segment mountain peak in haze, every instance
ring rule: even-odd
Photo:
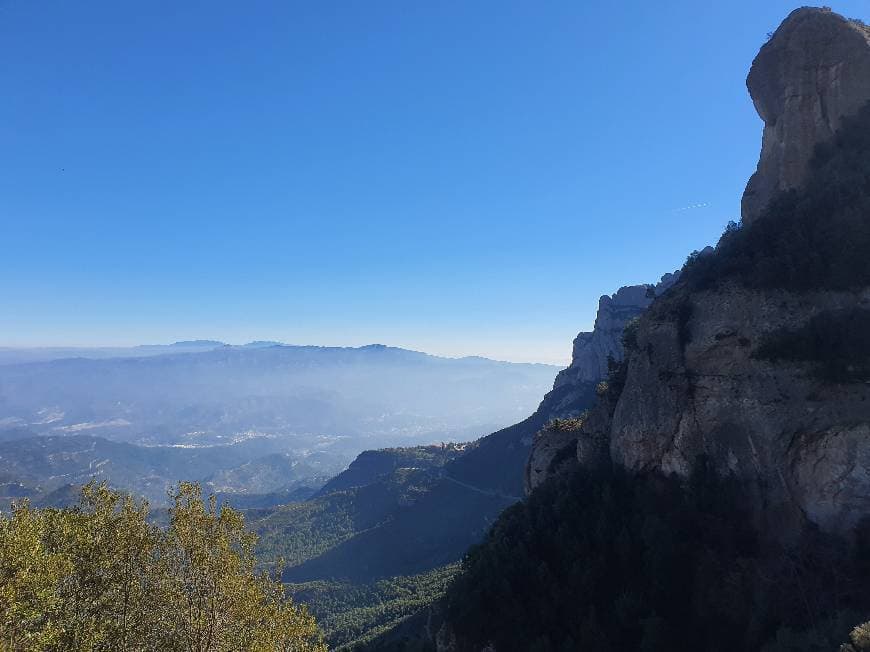
[[[226,343],[215,340],[208,340],[196,339],[198,340],[177,341],[169,345],[170,347],[181,348],[214,348],[224,346],[226,346]],[[162,346],[160,345],[142,345],[145,346]]]

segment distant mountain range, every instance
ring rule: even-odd
[[[70,358],[83,358],[98,359],[128,357],[140,357],[158,355],[169,353],[199,352],[227,346],[224,342],[210,340],[194,340],[190,341],[181,341],[166,345],[160,344],[150,344],[125,347],[0,347],[0,365],[40,362]],[[262,343],[252,343],[244,346],[258,345]]]
[[[132,357],[79,357],[0,365],[0,439],[32,435],[88,434],[138,444],[199,446],[232,443],[258,436],[297,440],[294,449],[307,451],[328,448],[343,451],[350,459],[365,448],[475,438],[532,410],[558,370],[554,366],[498,362],[481,358],[448,359],[379,344],[354,348],[273,345],[261,342],[239,347],[210,342],[182,342],[162,348],[136,348],[147,353]]]
[[[172,353],[196,353],[226,347],[246,349],[293,346],[277,341],[259,340],[240,345],[233,345],[217,340],[193,340],[179,341],[169,344],[147,344],[124,347],[118,346],[74,347],[49,346],[45,347],[0,347],[0,365],[40,362],[72,358],[82,358],[95,359],[141,357],[161,355]],[[375,347],[384,345],[368,345]]]
[[[244,494],[246,506],[264,506],[291,495],[307,497],[365,448],[471,440],[530,411],[559,370],[553,366],[499,362],[480,358],[449,359],[382,345],[355,348],[288,346],[271,342],[253,342],[239,347],[206,340],[126,349],[52,349],[0,351],[0,431],[0,499],[21,494],[42,497],[66,485],[76,485],[96,477],[158,502],[173,482],[196,479],[218,493]]]

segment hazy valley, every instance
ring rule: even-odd
[[[161,503],[169,487],[181,480],[197,480],[222,493],[269,494],[317,487],[344,468],[362,449],[473,439],[532,410],[557,371],[545,365],[500,363],[479,358],[447,359],[381,345],[350,349],[265,345],[234,347],[205,342],[197,352],[184,343],[170,347],[147,347],[148,356],[90,358],[88,349],[73,357],[45,361],[0,363],[0,480],[5,497],[46,495],[68,484],[81,484],[93,476]]]

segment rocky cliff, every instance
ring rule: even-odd
[[[816,146],[829,140],[841,125],[844,117],[854,115],[870,98],[870,33],[862,23],[848,20],[830,10],[804,7],[792,12],[762,48],[753,63],[747,81],[747,86],[758,113],[764,122],[762,149],[757,171],[749,180],[742,202],[742,219],[748,223],[757,218],[777,193],[799,187],[804,180]]]
[[[744,196],[745,224],[726,233],[714,252],[688,263],[678,284],[640,318],[625,362],[585,421],[557,441],[562,459],[570,449],[582,465],[595,465],[603,458],[630,469],[688,476],[699,459],[707,458],[721,475],[735,475],[752,490],[759,520],[771,531],[791,531],[807,519],[828,529],[846,528],[870,513],[870,370],[867,326],[870,322],[870,234],[866,215],[870,209],[870,108],[870,53],[864,28],[824,9],[802,9],[791,14],[764,47],[752,67],[748,85],[766,127],[760,165]],[[559,469],[541,462],[553,449],[541,438],[531,454],[529,469],[539,482]]]
[[[608,358],[621,360],[623,355],[622,334],[627,323],[638,316],[652,303],[653,299],[673,285],[677,278],[677,274],[666,274],[657,285],[639,285],[622,287],[612,295],[605,295],[600,298],[593,331],[579,333],[573,343],[572,360],[570,365],[558,375],[554,384],[555,388],[571,383],[584,382],[597,382],[606,377],[608,370]]]
[[[556,376],[553,391],[546,396],[539,409],[547,415],[543,428],[536,431],[532,451],[525,475],[525,491],[531,491],[547,473],[554,461],[575,436],[573,428],[590,405],[592,398],[591,390],[608,375],[609,364],[624,360],[623,332],[627,324],[641,315],[657,297],[673,286],[678,277],[677,273],[665,274],[657,285],[639,285],[622,287],[612,295],[603,295],[600,300],[592,332],[581,332],[574,340],[571,364]]]
[[[668,292],[642,293],[646,307],[628,329],[615,296],[602,301],[595,334],[577,337],[572,365],[561,374],[542,405],[554,419],[536,434],[526,469],[527,499],[503,512],[480,545],[471,550],[446,597],[394,639],[396,651],[420,640],[442,652],[538,650],[834,650],[849,624],[870,609],[867,550],[870,533],[870,457],[870,94],[865,27],[823,9],[801,9],[790,15],[758,55],[747,83],[765,126],[761,160],[745,194],[743,224],[730,226],[715,247],[691,256]],[[582,389],[606,372],[588,411],[582,409]]]
[[[457,480],[506,495],[519,497],[529,485],[528,472],[524,472],[533,441],[552,420],[577,418],[595,402],[595,386],[607,375],[608,359],[619,361],[623,358],[622,332],[626,324],[642,313],[656,297],[672,286],[676,279],[676,274],[666,274],[657,285],[644,284],[620,288],[614,295],[601,296],[594,326],[592,332],[582,332],[575,338],[571,364],[556,376],[553,389],[546,394],[535,412],[523,421],[481,439],[470,447],[468,451],[445,467],[448,475]],[[545,441],[549,444],[554,444],[560,433],[554,433]],[[550,455],[549,449],[538,448],[542,455]]]

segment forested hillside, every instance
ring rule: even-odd
[[[423,448],[394,450],[394,459],[384,465],[393,471],[369,476],[367,484],[336,490],[307,501],[267,510],[247,511],[250,527],[259,535],[258,558],[270,564],[281,558],[287,564],[282,577],[298,600],[308,605],[323,627],[330,645],[337,646],[367,639],[441,597],[457,561],[470,545],[479,540],[500,512],[514,501],[501,496],[485,493],[450,480],[443,475],[444,456]],[[390,457],[391,451],[379,451],[378,459]],[[361,481],[363,475],[352,469],[354,481]],[[398,466],[410,462],[414,467]]]

